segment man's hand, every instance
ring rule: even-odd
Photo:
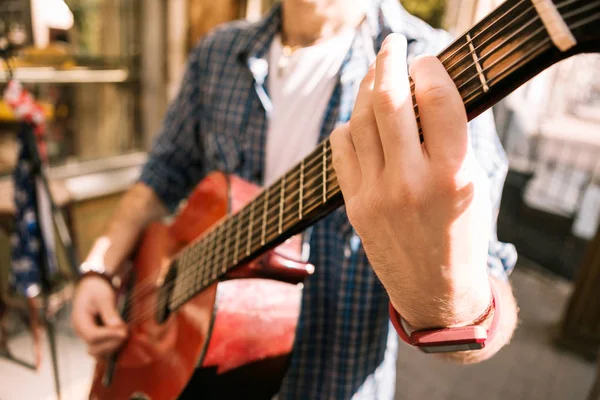
[[[97,358],[108,356],[121,346],[127,335],[127,327],[120,317],[115,308],[116,295],[114,290],[104,279],[97,277],[87,277],[82,280],[78,286],[73,304],[72,320],[75,330],[88,345],[88,353]]]
[[[131,253],[144,227],[152,221],[160,219],[167,214],[167,210],[150,187],[138,182],[123,197],[114,215],[108,225],[107,232],[96,241],[86,260],[92,264],[100,263],[109,274],[115,274]],[[107,356],[116,350],[123,342],[127,334],[126,326],[119,316],[115,308],[115,296],[114,289],[103,279],[99,277],[87,277],[79,283],[74,301],[72,320],[75,329],[88,345],[88,352],[95,357]]]
[[[467,118],[462,99],[454,83],[439,60],[434,57],[423,57],[414,61],[410,71],[415,84],[415,92],[424,141],[421,145],[410,89],[406,61],[406,41],[401,35],[392,35],[386,39],[374,65],[362,82],[350,122],[332,133],[333,163],[344,198],[348,216],[360,237],[372,266],[384,285],[396,310],[414,329],[468,325],[486,312],[491,296],[486,267],[488,246],[492,220],[488,178],[473,156],[467,133]]]

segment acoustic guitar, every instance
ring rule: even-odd
[[[299,314],[302,282],[314,269],[302,256],[302,241],[297,235],[342,204],[343,200],[332,165],[330,143],[326,139],[308,156],[268,188],[261,189],[237,177],[214,171],[199,184],[174,222],[168,225],[155,223],[145,231],[131,271],[121,278],[119,308],[130,327],[130,335],[124,347],[108,361],[97,364],[90,399],[108,400],[133,399],[171,399],[186,396],[192,376],[198,398],[231,398],[231,390],[247,394],[238,398],[268,398],[277,392],[291,353]],[[459,89],[470,121],[525,82],[554,63],[579,53],[600,51],[600,0],[508,0],[440,53],[439,58]],[[216,386],[217,395],[209,395]]]

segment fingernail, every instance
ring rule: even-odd
[[[407,44],[406,38],[405,36],[399,33],[390,33],[385,39],[382,44],[382,47],[393,46],[401,46],[406,47],[406,42]]]

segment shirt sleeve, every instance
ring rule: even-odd
[[[202,73],[204,53],[204,45],[202,41],[189,57],[184,77],[177,95],[170,105],[163,121],[162,126],[153,142],[147,161],[141,172],[140,181],[150,187],[158,196],[170,211],[174,212],[179,204],[189,193],[193,186],[205,176],[205,155],[201,139],[201,115],[203,111],[202,96]]]
[[[490,274],[500,279],[506,280],[516,264],[517,254],[515,247],[511,244],[500,242],[497,235],[497,221],[503,189],[508,170],[508,161],[503,148],[497,135],[493,114],[491,110],[484,113],[469,123],[469,133],[472,147],[477,160],[488,176],[490,183],[490,195],[493,207],[493,222],[488,251],[488,266]]]

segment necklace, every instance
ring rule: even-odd
[[[290,59],[293,54],[297,49],[301,48],[301,46],[291,46],[282,44],[282,51],[277,64],[278,72],[279,77],[285,75],[290,64]]]

